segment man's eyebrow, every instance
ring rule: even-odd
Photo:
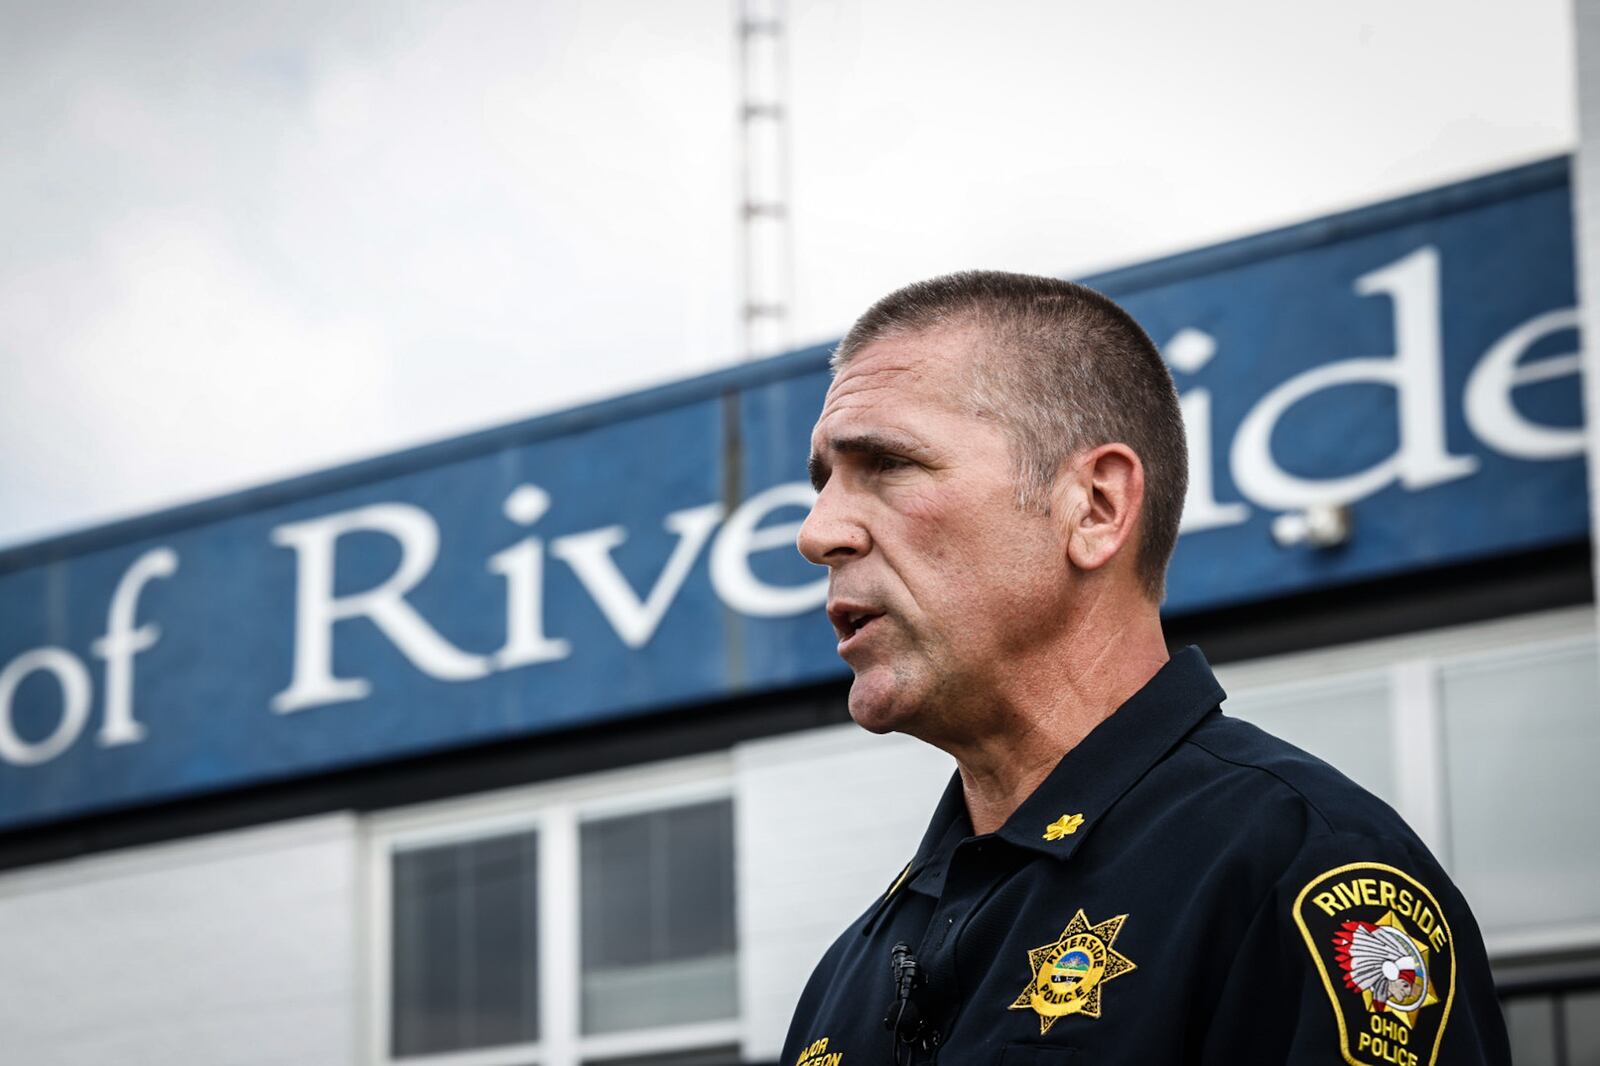
[[[825,452],[873,457],[892,454],[915,457],[923,451],[916,443],[907,438],[875,433],[863,433],[832,439],[826,444]],[[807,466],[813,488],[820,493],[825,484],[831,468],[829,462],[815,450],[809,457]]]
[[[807,466],[811,485],[814,491],[820,493],[826,483],[828,472],[828,465],[819,455],[814,452],[808,457]]]

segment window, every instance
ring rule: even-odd
[[[732,803],[722,801],[587,822],[581,828],[582,946],[582,1031],[600,1033],[687,1021],[700,1021],[733,1016],[736,998]]]
[[[1526,992],[1514,990],[1503,999],[1512,1052],[1512,1061],[1519,1066],[1581,1066],[1600,1062],[1600,994],[1592,977],[1571,987]]]
[[[1600,751],[1600,709],[1595,698],[1600,667],[1591,641],[1451,661],[1441,666],[1448,826],[1452,872],[1467,894],[1481,925],[1490,929],[1548,930],[1556,937],[1576,923],[1600,922],[1600,851],[1593,819],[1595,755]]]
[[[537,951],[537,832],[491,836],[463,843],[398,850],[393,853],[392,991],[393,1021],[391,1044],[397,1057],[538,1040]]]
[[[727,760],[715,757],[536,787],[373,818],[375,1017],[370,1037],[377,1062],[461,1066],[716,1066],[739,1062],[733,810]]]

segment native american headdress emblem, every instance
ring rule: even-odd
[[[1343,923],[1331,939],[1336,947],[1335,958],[1343,972],[1345,985],[1354,991],[1371,993],[1373,1011],[1393,1010],[1410,1013],[1421,1006],[1428,990],[1428,974],[1423,951],[1401,928],[1353,921]]]

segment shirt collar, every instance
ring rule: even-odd
[[[973,834],[959,771],[953,774],[944,791],[909,869],[907,887],[936,898],[941,894],[949,857],[959,843]]]
[[[1143,687],[1071,749],[996,834],[1016,846],[1066,860],[1073,853],[1111,806],[1208,713],[1226,697],[1199,648],[1189,646],[1172,657]],[[949,855],[960,841],[973,834],[958,772],[946,787],[907,874],[906,887],[935,896],[941,892]]]
[[[1171,658],[1147,683],[1065,755],[1049,775],[998,831],[998,835],[1012,844],[1063,859],[1072,854],[1111,807],[1206,715],[1226,697],[1199,648],[1190,645]]]

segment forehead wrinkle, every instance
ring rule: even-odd
[[[934,457],[927,447],[926,435],[918,431],[919,413],[934,410],[970,416],[975,413],[960,369],[969,359],[971,337],[961,330],[939,329],[883,338],[866,346],[841,370],[830,385],[812,435],[812,448],[808,463],[815,485],[829,471],[832,440],[893,433],[924,458]],[[933,347],[940,341],[949,346],[941,352]],[[906,451],[904,446],[890,450]]]
[[[896,384],[907,378],[918,385],[927,375],[916,362],[865,367],[857,371],[853,363],[829,388],[828,402],[888,389],[905,388],[904,384]]]
[[[930,368],[928,359],[917,359],[906,362],[897,362],[854,370],[858,364],[852,363],[829,388],[819,422],[840,411],[850,411],[864,404],[887,403],[883,394],[903,399],[907,403],[924,404],[947,410],[963,411],[968,405],[962,404],[962,398],[968,390],[959,382],[952,382],[953,388],[941,386],[941,375],[930,371],[942,369],[937,363]]]
[[[906,374],[918,383],[931,382],[938,398],[946,401],[954,392],[966,390],[966,370],[992,345],[993,339],[981,322],[969,316],[964,315],[954,319],[930,324],[924,328],[892,331],[862,346],[840,371],[834,382],[836,387],[854,372],[858,377],[871,378],[887,374]]]

